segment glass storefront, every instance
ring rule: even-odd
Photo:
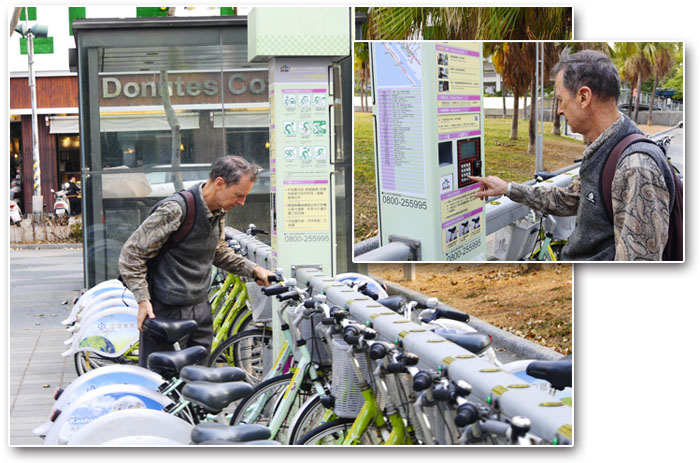
[[[168,21],[169,27],[164,27],[162,21],[149,23],[112,20],[87,20],[74,28],[79,46],[79,82],[81,94],[81,132],[83,136],[83,160],[82,183],[85,200],[86,276],[88,287],[98,282],[118,276],[117,261],[121,246],[159,200],[175,192],[207,179],[211,163],[223,155],[237,154],[261,166],[260,177],[245,206],[228,215],[228,225],[244,230],[251,222],[269,230],[269,112],[266,65],[248,63],[245,18],[218,18],[212,22],[184,19]]]
[[[158,201],[181,189],[206,180],[212,162],[224,155],[239,155],[260,166],[258,179],[244,206],[227,216],[227,225],[244,231],[251,223],[270,231],[270,114],[267,63],[252,63],[247,60],[247,22],[245,17],[222,18],[173,18],[166,21],[148,21],[89,19],[76,21],[73,26],[78,47],[83,204],[85,277],[87,287],[118,276],[118,256],[122,245]],[[345,155],[339,162],[339,194],[349,197],[350,150],[335,148]],[[338,235],[341,239],[343,264],[337,268],[345,270],[350,260],[348,228],[344,224]],[[336,137],[336,143],[350,144],[351,134]],[[348,222],[350,205],[341,207],[343,223]],[[258,235],[259,240],[270,242],[266,235]]]

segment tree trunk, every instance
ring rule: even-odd
[[[537,82],[533,75],[531,87],[530,98],[529,129],[528,154],[536,154],[536,138],[537,110]]]
[[[628,117],[631,117],[632,113],[633,103],[633,90],[630,86],[630,94],[628,103],[627,114]]]
[[[519,100],[520,96],[516,90],[513,93],[514,98],[514,102],[512,122],[510,138],[512,140],[518,140],[518,132],[519,104]]]
[[[658,74],[655,74],[654,83],[649,106],[647,125],[650,126],[652,125],[652,113],[654,104],[655,94],[657,88],[658,82]]]
[[[552,111],[553,125],[552,134],[557,136],[561,136],[561,119],[558,114],[558,101],[555,96],[553,99]]]
[[[181,156],[180,148],[181,142],[180,125],[170,99],[170,94],[168,82],[168,76],[167,71],[162,70],[160,73],[161,96],[166,118],[171,129],[171,167],[177,171],[172,172],[173,176],[173,185],[176,192],[184,189],[181,173],[179,170],[180,166]]]
[[[507,116],[506,99],[506,90],[504,86],[502,84],[502,88],[501,90],[502,94],[503,112],[503,116],[504,120]]]
[[[523,116],[522,117],[524,120],[527,119],[527,112],[526,112],[528,96],[527,90],[525,90],[523,97],[524,101],[523,108],[522,107],[523,112]]]
[[[642,83],[641,72],[637,80],[637,95],[635,100],[634,117],[633,119],[636,124],[638,121],[638,115],[639,105],[641,98],[641,91]]]

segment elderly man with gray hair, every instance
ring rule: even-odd
[[[137,325],[140,332],[139,364],[146,368],[148,355],[153,352],[172,350],[172,345],[159,343],[142,329],[145,318],[194,319],[198,325],[198,331],[190,335],[186,346],[203,345],[209,352],[213,339],[211,309],[207,299],[211,266],[215,265],[232,273],[255,279],[259,285],[270,285],[268,278],[273,273],[236,254],[223,239],[226,213],[233,208],[244,205],[256,179],[257,166],[238,156],[225,156],[214,163],[207,182],[197,184],[181,193],[177,193],[156,204],[151,213],[124,244],[119,259],[120,274],[124,283],[134,294],[138,303]],[[188,230],[185,235],[172,240],[179,230]],[[193,220],[189,229],[183,225],[189,216]],[[195,214],[187,214],[191,203]]]
[[[587,50],[572,54],[563,54],[553,71],[555,75],[555,96],[559,102],[558,113],[564,115],[573,132],[581,134],[589,144],[584,151],[578,176],[566,187],[546,188],[507,182],[497,177],[472,177],[482,183],[478,197],[505,195],[511,199],[537,210],[557,216],[576,216],[576,226],[562,252],[562,260],[623,261],[660,260],[667,241],[671,198],[673,190],[673,175],[662,150],[652,143],[634,143],[622,152],[612,179],[612,218],[608,217],[604,198],[602,174],[607,160],[618,143],[631,134],[642,133],[633,121],[619,112],[617,105],[620,93],[620,77],[609,57],[601,52]]]

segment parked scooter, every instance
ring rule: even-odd
[[[70,216],[70,204],[67,197],[67,193],[66,189],[69,183],[65,183],[62,190],[56,191],[51,188],[51,192],[55,194],[54,211],[55,215],[60,218]]]
[[[10,196],[10,223],[18,226],[22,220],[22,214],[21,209],[17,201],[21,196],[21,188],[19,183],[17,180],[13,180],[11,185]]]
[[[12,224],[19,226],[22,220],[22,214],[20,209],[16,202],[12,199],[10,199],[10,220]]]

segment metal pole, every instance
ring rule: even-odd
[[[535,44],[535,71],[536,91],[534,96],[537,109],[537,134],[535,138],[535,170],[544,170],[544,163],[542,149],[542,125],[541,121],[544,110],[544,85],[542,85],[544,80],[544,43],[539,42]],[[540,52],[540,45],[542,46],[542,50]]]
[[[35,214],[43,212],[43,202],[41,186],[41,175],[40,162],[37,115],[36,83],[33,65],[34,54],[33,43],[34,33],[27,27],[28,31],[27,36],[28,68],[29,74],[29,85],[31,97],[32,123],[33,174],[33,196],[38,197],[33,202],[33,213]],[[28,6],[25,10],[25,23],[28,23]],[[38,212],[36,208],[37,204],[41,204],[41,208]]]

